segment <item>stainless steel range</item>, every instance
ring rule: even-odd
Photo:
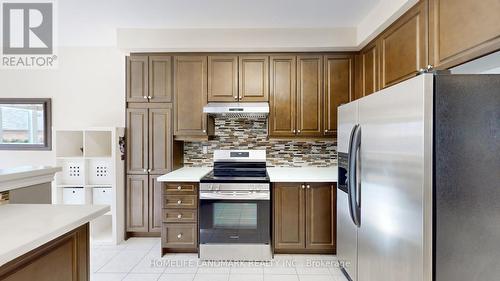
[[[214,170],[200,180],[200,209],[199,213],[200,235],[200,259],[207,260],[221,260],[254,261],[268,260],[272,258],[271,249],[271,240],[270,181],[266,169],[266,150],[216,150],[214,154]]]

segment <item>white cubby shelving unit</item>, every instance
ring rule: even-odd
[[[62,167],[62,171],[56,174],[56,179],[53,187],[52,198],[53,204],[86,204],[109,205],[111,211],[91,222],[91,239],[94,244],[112,245],[121,243],[124,238],[124,163],[121,159],[119,148],[119,137],[123,136],[124,128],[109,127],[111,128],[67,129],[54,129],[56,160],[56,165]]]

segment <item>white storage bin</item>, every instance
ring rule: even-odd
[[[110,187],[94,187],[93,190],[93,204],[96,205],[111,205],[112,203],[112,188]]]
[[[81,205],[85,204],[85,189],[82,187],[67,187],[63,188],[63,204],[70,204]]]
[[[110,160],[106,159],[89,159],[88,162],[88,171],[89,169],[88,177],[88,181],[90,185],[106,185],[111,184],[113,180],[112,176],[112,172],[110,162]]]
[[[82,159],[60,159],[57,164],[62,167],[62,171],[58,175],[58,185],[83,185],[84,183],[85,173],[84,168],[85,170],[85,161]]]

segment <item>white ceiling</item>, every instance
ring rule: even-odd
[[[59,36],[61,45],[116,45],[116,28],[159,28],[168,29],[191,28],[323,28],[356,27],[381,0],[142,0],[65,0],[57,2],[59,25]]]

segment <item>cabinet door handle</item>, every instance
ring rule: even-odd
[[[206,133],[206,130],[204,128],[203,133]]]
[[[144,169],[143,172],[148,172],[148,170],[146,169]]]
[[[328,130],[324,130],[324,133],[328,133]]]
[[[234,96],[234,99],[237,100],[238,98],[238,96]]]
[[[177,236],[178,239],[181,239],[182,237],[182,233],[179,233]]]
[[[305,185],[302,184],[301,187],[303,189],[305,189]]]
[[[310,185],[309,184],[305,186],[307,187],[305,188],[310,189]]]
[[[292,131],[295,135],[296,131],[294,128]]]
[[[177,202],[178,205],[181,205],[182,203],[181,199],[180,201],[179,199]]]
[[[177,218],[180,219],[182,218],[182,215],[180,214],[178,214]]]
[[[180,191],[182,188],[181,186],[178,186],[177,189],[178,190]]]
[[[150,96],[148,96],[148,99],[152,99],[152,97]]]
[[[148,99],[148,97],[147,96],[143,96],[144,99]]]
[[[298,131],[297,129],[297,133],[300,134],[301,132],[300,128]]]
[[[147,172],[151,172],[151,169],[148,169]]]

